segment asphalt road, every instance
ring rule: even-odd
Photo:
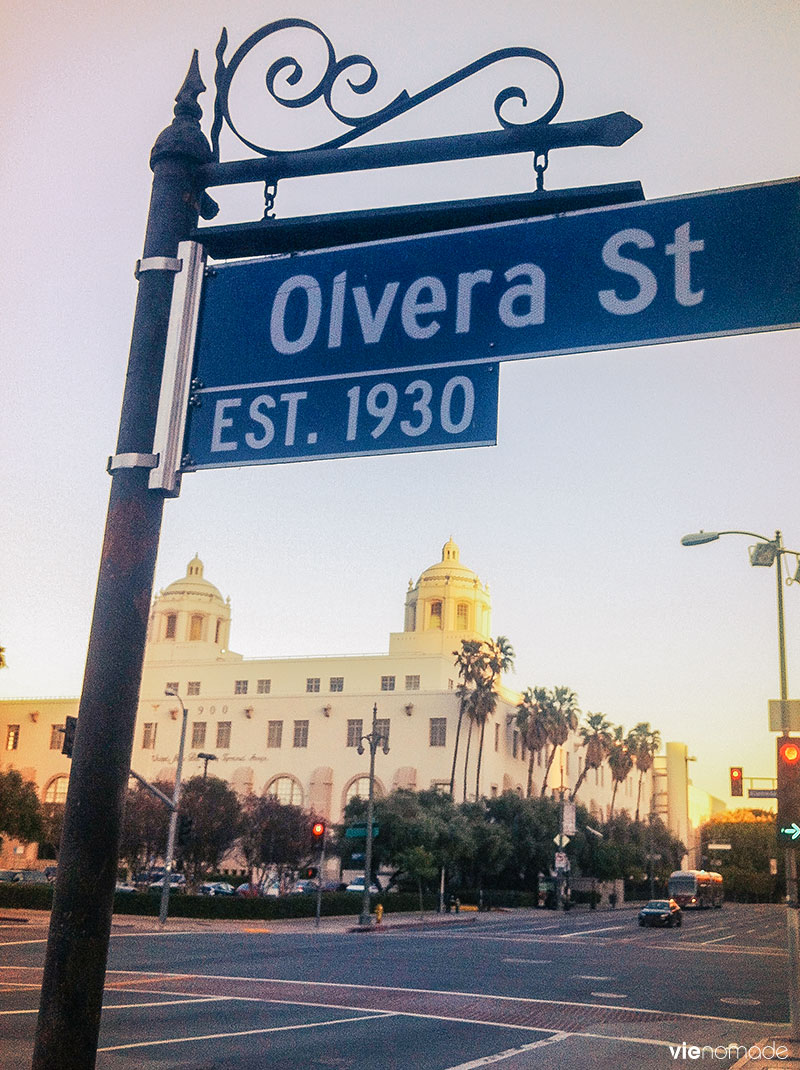
[[[723,910],[686,914],[680,930],[640,929],[633,909],[602,912],[521,911],[475,916],[424,928],[403,928],[390,915],[382,932],[350,933],[351,921],[330,922],[318,933],[308,924],[196,928],[174,919],[167,930],[119,918],[112,936],[98,1062],[100,1070],[137,1070],[148,1067],[194,1070],[353,1068],[364,1070],[469,1070],[483,1066],[506,1070],[659,1068],[687,1062],[682,1044],[713,1045],[715,1066],[730,1067],[737,1057],[719,1058],[724,1045],[751,1045],[779,1029],[788,1020],[785,911],[782,907],[726,905]],[[25,925],[6,923],[0,929],[0,1064],[6,1070],[30,1067],[46,932],[33,917]]]

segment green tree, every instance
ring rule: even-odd
[[[423,846],[418,845],[409,848],[398,855],[397,860],[398,864],[407,877],[417,883],[419,898],[420,914],[424,913],[423,888],[424,882],[431,881],[436,877],[438,870],[433,854]]]
[[[541,790],[541,797],[545,795],[550,771],[557,749],[567,741],[569,734],[577,729],[580,712],[576,693],[565,686],[557,686],[551,692],[541,688],[541,700],[548,741],[551,747],[547,760]]]
[[[25,843],[37,842],[42,836],[42,812],[38,797],[36,786],[32,781],[24,779],[18,770],[10,769],[6,771],[0,771],[0,832]]]
[[[242,801],[238,844],[255,881],[262,882],[269,870],[275,867],[281,872],[297,870],[303,863],[312,861],[319,850],[319,845],[313,836],[311,830],[316,818],[297,806],[281,803],[272,796],[259,796],[251,793]]]
[[[629,733],[627,739],[627,746],[634,759],[638,773],[637,798],[635,816],[635,821],[639,820],[640,813],[641,791],[644,774],[652,767],[654,759],[661,745],[661,739],[660,732],[653,729],[648,722],[639,722]]]
[[[608,762],[613,782],[612,798],[609,810],[609,820],[613,817],[616,795],[619,787],[627,778],[633,767],[633,761],[623,727],[618,725],[612,731],[609,745]]]
[[[237,794],[224,780],[211,776],[197,775],[188,780],[182,787],[179,809],[180,815],[191,818],[192,826],[188,841],[180,850],[189,884],[195,885],[200,883],[207,873],[218,869],[221,859],[234,843],[239,833],[241,808]]]
[[[152,866],[158,858],[163,858],[166,850],[170,812],[164,802],[138,783],[135,788],[129,789],[126,800],[120,844],[120,857],[133,875]],[[154,785],[171,799],[173,792],[173,781],[163,778],[156,781]]]
[[[611,739],[611,724],[602,713],[590,713],[586,713],[586,723],[579,728],[585,747],[584,765],[571,794],[571,799],[574,801],[578,792],[590,769],[598,769],[610,753]]]
[[[516,721],[523,747],[527,749],[529,755],[528,762],[526,798],[531,798],[533,791],[533,769],[536,755],[546,747],[548,741],[547,726],[544,714],[543,697],[544,688],[527,688],[522,694],[522,700],[517,707]]]

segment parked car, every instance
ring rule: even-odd
[[[115,888],[115,892],[129,893],[133,893],[137,891],[137,889],[135,885],[125,882],[117,882]]]
[[[235,892],[234,886],[227,882],[207,882],[200,885],[198,894],[210,896],[233,896]]]
[[[245,882],[235,888],[235,894],[239,896],[250,897],[261,897],[265,896],[276,897],[279,895],[279,887],[275,884],[268,882]]]
[[[14,881],[18,871],[14,870],[0,870],[0,882],[12,882]]]
[[[351,883],[347,885],[345,890],[348,892],[356,892],[364,894],[364,877],[356,877]],[[381,894],[382,889],[373,881],[370,887],[370,894]]]
[[[318,883],[316,880],[302,879],[295,882],[294,886],[290,890],[290,894],[316,894],[318,889]]]
[[[680,907],[675,900],[650,900],[638,915],[638,922],[640,926],[660,926],[669,927],[682,925],[682,912]]]
[[[171,873],[169,882],[170,886],[170,891],[185,891],[186,879],[182,873]],[[149,885],[150,891],[162,891],[164,883],[163,875],[160,879],[152,881]]]
[[[25,869],[16,872],[15,876],[12,878],[15,883],[48,884],[51,883],[44,872],[40,870],[29,869]]]

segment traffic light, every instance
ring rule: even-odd
[[[62,754],[72,758],[77,722],[77,718],[73,716],[66,716],[65,721],[64,736],[62,746]]]
[[[318,821],[312,825],[312,836],[316,839],[320,839],[324,837],[326,829],[324,822]]]
[[[193,831],[193,817],[184,814],[178,816],[177,839],[178,845],[183,848],[189,845]]]
[[[783,736],[777,740],[777,826],[779,842],[793,844],[800,839],[800,737]]]
[[[318,868],[313,866],[308,866],[304,871],[304,878],[310,880],[315,879],[318,874]]]
[[[730,795],[733,797],[742,797],[743,793],[743,772],[742,767],[730,767]]]

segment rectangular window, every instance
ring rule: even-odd
[[[192,726],[192,738],[191,747],[194,749],[205,747],[206,735],[206,722],[194,722]]]
[[[388,746],[389,742],[390,726],[390,721],[388,718],[384,719],[377,718],[375,722],[376,730],[376,734],[380,735],[381,739],[381,747],[384,743]]]
[[[432,747],[442,747],[446,746],[446,729],[447,723],[446,718],[440,717],[430,718],[430,726],[429,745]]]
[[[20,731],[20,724],[13,725],[9,724],[7,728],[6,747],[6,751],[16,750],[18,747]]]
[[[308,745],[308,736],[309,720],[294,720],[294,737],[293,746],[296,748],[306,748]]]
[[[52,750],[61,750],[63,745],[64,739],[65,725],[51,725],[50,748]]]
[[[177,614],[168,614],[166,619],[165,638],[170,639],[174,639],[176,635]]]
[[[358,747],[360,743],[363,732],[363,719],[348,719],[347,724],[347,747]]]
[[[269,694],[271,690],[271,679],[259,679],[257,682],[257,694]]]
[[[453,691],[454,687],[454,683],[453,679],[449,679],[448,682],[448,689]]]
[[[318,693],[320,690],[320,678],[307,678],[306,683],[306,693]]]
[[[203,637],[203,629],[204,617],[200,614],[193,614],[190,619],[190,633],[189,637],[190,641],[200,641]]]
[[[177,694],[179,690],[179,682],[175,681],[170,681],[165,684],[165,691],[172,691]]]
[[[420,690],[420,675],[406,675],[405,680],[405,690]]]
[[[500,725],[496,723],[494,727],[494,748],[497,753],[499,750]]]
[[[267,748],[280,748],[282,744],[282,735],[283,721],[268,721],[268,725]]]
[[[344,678],[342,677],[330,677],[329,690],[332,692],[343,692]]]
[[[200,681],[189,681],[187,684],[187,696],[198,696],[200,693]]]
[[[514,730],[512,740],[512,754],[513,758],[517,758],[518,754],[519,742],[519,734],[517,730]]]
[[[381,676],[381,691],[393,691],[395,688],[395,676]]]
[[[246,695],[248,692],[248,680],[236,680],[235,682],[234,693],[238,695]]]
[[[221,721],[217,723],[216,744],[217,749],[230,749],[231,727],[231,721]]]
[[[143,728],[142,749],[154,749],[155,745],[157,725],[156,723],[144,723]]]

